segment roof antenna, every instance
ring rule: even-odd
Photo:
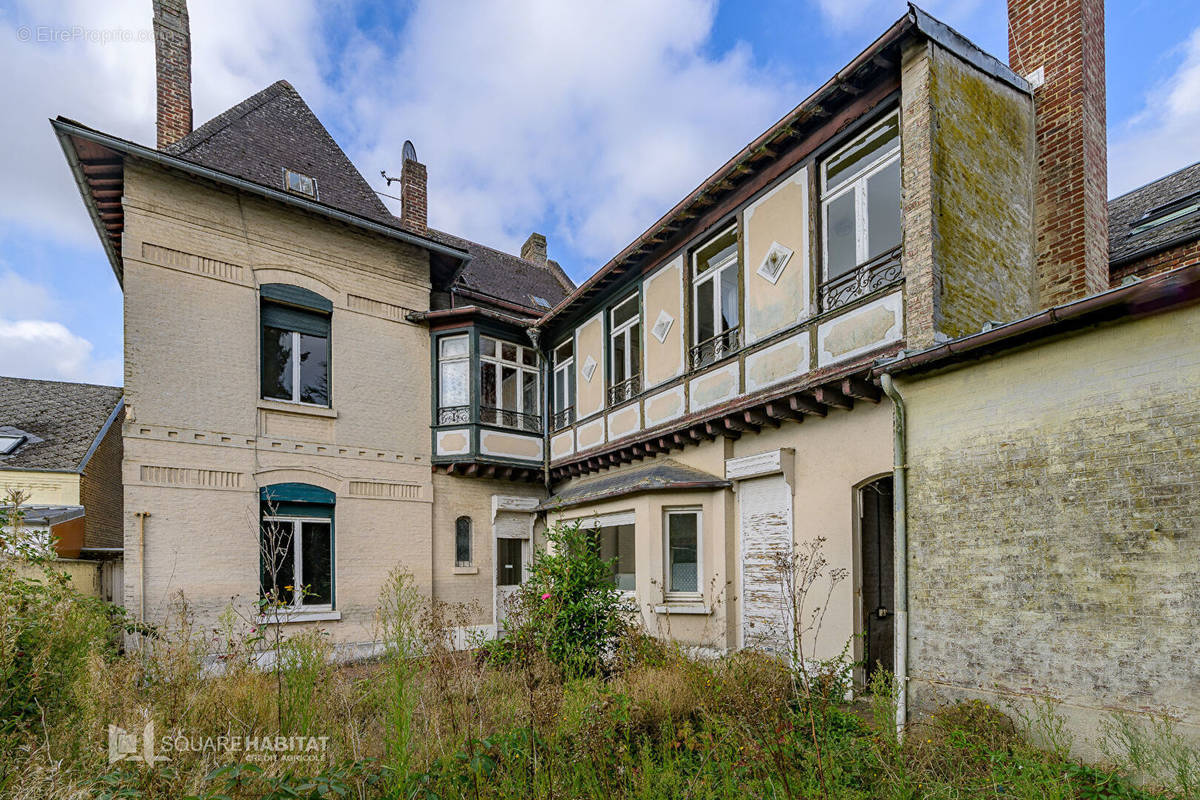
[[[402,150],[402,162],[412,161],[417,163],[417,157],[414,144],[409,140],[405,140]],[[387,176],[385,169],[379,172],[385,180],[388,187],[393,182],[402,180],[400,178]]]

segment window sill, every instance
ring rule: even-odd
[[[339,621],[343,618],[339,610],[298,610],[294,611],[283,610],[259,617],[260,624],[285,624],[319,622]]]
[[[455,566],[453,569],[453,575],[477,575],[479,572],[479,566]]]
[[[331,408],[279,400],[264,399],[260,398],[257,405],[258,409],[325,418],[338,418],[337,410]]]
[[[669,602],[665,605],[658,605],[654,607],[655,614],[670,615],[711,615],[712,609],[701,602]]]

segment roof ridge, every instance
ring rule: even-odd
[[[47,379],[29,378],[17,376],[0,375],[0,380],[5,380],[25,382],[73,386],[82,386],[103,389],[109,389],[123,391],[123,387],[77,381],[64,381]]]
[[[1200,166],[1200,161],[1196,161],[1159,177],[1148,181],[1140,185],[1121,194],[1108,199],[1107,203],[1111,204],[1115,202],[1175,176],[1187,170]]]
[[[168,146],[165,151],[173,155],[181,155],[205,142],[237,121],[289,91],[302,101],[306,102],[286,79],[280,79],[215,116],[178,141]]]

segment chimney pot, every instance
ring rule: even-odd
[[[180,140],[192,131],[190,31],[186,0],[153,0],[153,24],[156,60],[156,109],[157,147],[161,150]]]
[[[522,259],[542,265],[547,264],[547,242],[546,237],[542,234],[534,232],[528,238],[521,248],[520,255]]]

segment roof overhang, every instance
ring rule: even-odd
[[[536,511],[558,511],[636,494],[651,492],[703,490],[721,489],[731,487],[731,481],[668,459],[660,459],[659,463],[650,464],[591,479],[554,495],[537,506]]]
[[[124,226],[122,202],[125,159],[131,158],[208,180],[220,185],[277,202],[427,250],[434,255],[450,259],[458,270],[472,258],[466,251],[440,243],[410,231],[387,225],[292,194],[187,161],[181,158],[94,130],[69,119],[59,117],[50,121],[71,168],[82,197],[104,246],[117,279],[123,286],[123,269],[121,259],[121,236]]]

